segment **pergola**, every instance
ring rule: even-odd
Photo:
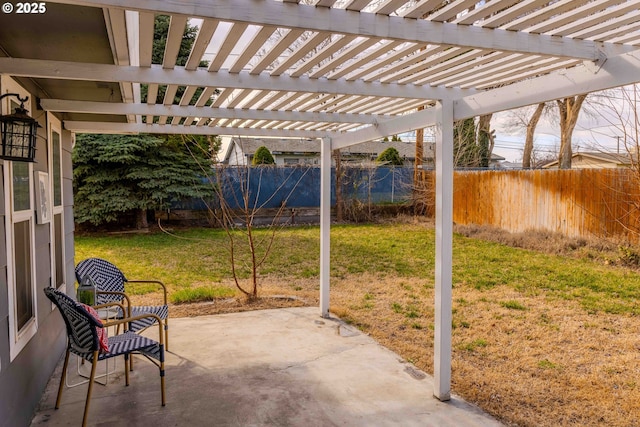
[[[453,122],[462,119],[638,82],[640,70],[640,0],[171,0],[48,0],[44,14],[0,14],[0,73],[16,77],[40,97],[39,104],[44,110],[61,114],[64,128],[75,133],[155,133],[317,138],[322,149],[320,314],[329,315],[330,194],[332,150],[391,135],[430,126],[436,128],[436,200],[435,397],[445,401],[450,395],[451,345]],[[170,25],[162,63],[151,63],[155,14],[170,15]],[[198,18],[199,31],[185,65],[175,63],[186,23]],[[207,49],[213,49],[207,68],[198,67]],[[141,85],[148,87],[146,100],[141,96]],[[183,94],[180,102],[173,102],[179,88]],[[164,100],[157,97],[160,88],[165,90]]]

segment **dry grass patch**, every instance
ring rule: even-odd
[[[588,314],[576,302],[551,298],[544,294],[525,295],[506,286],[480,290],[465,286],[457,286],[453,295],[453,360],[452,385],[453,391],[509,424],[523,426],[630,426],[637,425],[640,409],[640,366],[637,318],[623,315]],[[332,288],[333,312],[353,323],[383,344],[427,372],[432,373],[433,359],[433,288],[417,279],[412,280],[358,276],[336,282]]]

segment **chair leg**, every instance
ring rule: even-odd
[[[165,319],[164,320],[165,339],[165,348],[168,352],[169,350],[169,345],[168,347],[169,337],[168,333],[169,328],[168,323],[168,317]]]
[[[125,363],[124,361],[125,371],[125,385],[129,387],[129,372],[132,359],[129,353],[124,354]]]
[[[70,353],[68,349],[67,350],[65,356],[65,361],[64,359],[62,374],[60,382],[56,401],[55,408],[56,409],[58,409],[60,405],[61,398],[62,392],[64,385],[64,381],[66,377],[68,363],[69,359],[69,355]]]
[[[165,396],[165,380],[164,359],[164,349],[162,343],[160,346],[160,358],[159,363],[160,361],[159,368],[160,372],[161,388],[161,403],[163,407],[164,407],[166,403]]]
[[[99,351],[94,351],[93,354],[92,366],[91,370],[90,379],[88,386],[87,396],[85,404],[84,414],[83,419],[82,426],[85,427],[87,423],[88,414],[90,403],[91,396],[95,378],[97,365],[98,361]]]
[[[164,369],[162,369],[161,376],[161,405],[164,407],[166,403],[165,392],[165,386]]]

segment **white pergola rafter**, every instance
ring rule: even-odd
[[[471,48],[506,51],[590,60],[598,60],[602,55],[613,56],[630,51],[632,47],[567,38],[471,26],[361,12],[353,10],[330,8],[318,8],[311,6],[270,1],[236,0],[232,2],[224,0],[161,2],[151,0],[56,0],[60,3],[118,8],[148,12],[182,15],[201,18],[213,18],[231,22],[331,33],[335,34],[365,36],[391,40],[412,40],[419,43],[441,44]]]

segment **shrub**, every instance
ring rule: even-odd
[[[253,165],[262,165],[275,164],[275,160],[270,152],[266,146],[260,146],[256,151],[253,157],[252,162]]]
[[[376,160],[378,163],[391,164],[389,165],[399,166],[403,165],[403,161],[397,149],[393,147],[389,147],[380,154]]]

